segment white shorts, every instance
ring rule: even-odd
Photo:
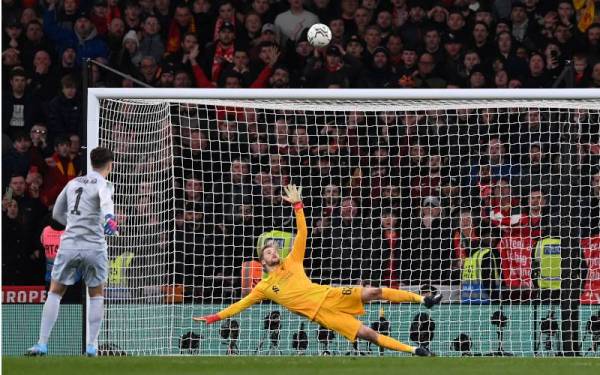
[[[51,276],[52,280],[57,281],[64,285],[73,285],[83,277],[87,287],[96,287],[108,281],[108,258],[106,250],[70,250],[60,249],[57,254],[54,263]]]

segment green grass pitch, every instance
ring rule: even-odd
[[[217,374],[252,375],[257,374],[296,375],[333,375],[338,374],[351,375],[355,374],[366,375],[384,374],[423,375],[432,374],[447,375],[451,374],[470,375],[505,375],[516,374],[533,375],[537,374],[550,375],[573,375],[600,374],[600,358],[413,358],[362,358],[340,357],[129,357],[120,358],[48,357],[43,358],[3,357],[2,364],[2,375],[23,374],[64,375],[71,374],[84,375],[107,374],[149,375],[158,374],[194,375]]]

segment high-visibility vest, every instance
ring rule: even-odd
[[[246,261],[242,263],[241,278],[242,296],[247,296],[257,283],[261,280],[263,272],[261,263],[255,260],[250,261]]]
[[[489,253],[491,257],[493,254],[490,248],[482,248],[469,257],[465,258],[463,265],[463,269],[461,273],[461,299],[462,303],[489,303],[490,298],[489,291],[485,290],[483,285],[482,268],[482,264],[483,258]],[[495,280],[498,280],[498,270],[494,268],[493,273]]]
[[[260,235],[257,241],[257,256],[260,256],[260,252],[263,247],[268,243],[272,241],[277,244],[278,250],[279,255],[282,260],[288,255],[292,248],[293,237],[292,233],[282,231],[274,230],[272,231],[266,232]],[[266,278],[266,274],[263,272],[262,279]]]
[[[134,257],[134,252],[124,252],[111,261],[110,262],[110,269],[109,284],[111,287],[126,286],[125,283],[124,274],[130,267]]]
[[[537,243],[535,255],[539,266],[539,272],[538,285],[540,289],[560,290],[561,286],[561,242],[560,238],[545,238]]]
[[[61,236],[64,232],[64,230],[59,231],[55,230],[50,226],[46,226],[43,230],[41,236],[41,243],[44,248],[45,255],[46,261],[46,266],[45,281],[50,283],[53,265],[60,245],[60,240]]]
[[[277,245],[279,250],[279,254],[281,258],[285,258],[291,250],[293,237],[292,233],[276,230],[266,232],[260,235],[257,241],[257,255],[259,255],[261,249],[269,242],[275,242]]]

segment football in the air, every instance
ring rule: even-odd
[[[307,36],[308,42],[313,46],[319,48],[327,46],[330,42],[332,38],[332,34],[330,28],[324,24],[318,23],[311,26],[308,31]]]

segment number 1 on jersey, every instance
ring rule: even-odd
[[[79,188],[75,190],[75,191],[77,195],[75,204],[73,209],[70,213],[74,215],[81,215],[81,213],[78,209],[78,208],[80,201],[81,196],[83,191],[83,187],[79,187]]]

